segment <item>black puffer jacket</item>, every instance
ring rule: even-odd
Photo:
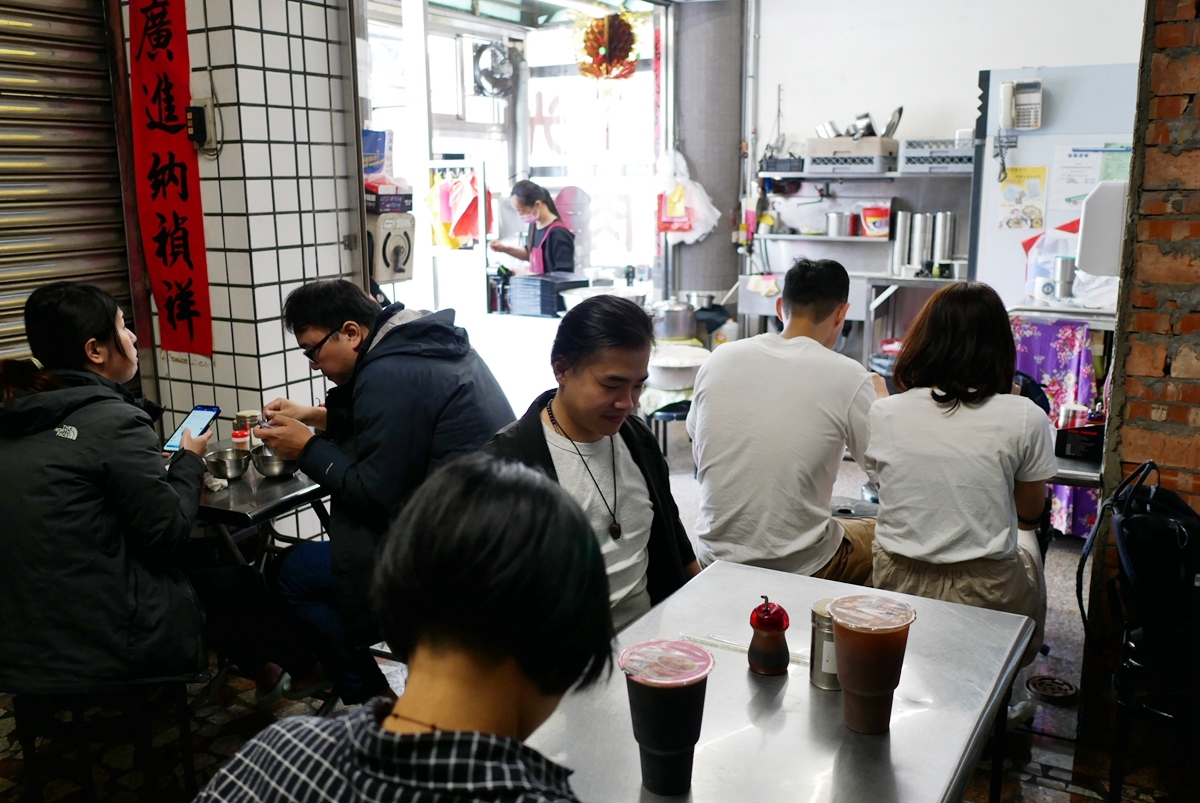
[[[99,691],[130,679],[159,679],[195,672],[201,666],[204,614],[185,576],[172,560],[188,538],[196,515],[205,468],[198,456],[182,450],[165,469],[152,415],[122,386],[89,372],[63,371],[58,374],[69,387],[21,396],[0,407],[0,636],[0,692],[57,693]]]
[[[388,526],[429,473],[454,457],[475,451],[515,417],[505,395],[485,362],[471,347],[466,331],[454,325],[454,310],[444,310],[421,317],[396,303],[381,311],[349,381],[330,391],[327,397],[328,430],[309,441],[300,457],[301,470],[331,492],[330,543],[336,605],[352,642],[368,645],[380,640],[378,624],[371,607],[369,593],[377,548]]]

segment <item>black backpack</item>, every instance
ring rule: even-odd
[[[1076,590],[1086,637],[1088,621],[1083,602],[1084,566],[1100,532],[1105,511],[1111,511],[1113,533],[1119,559],[1118,574],[1107,585],[1115,622],[1123,629],[1124,641],[1135,643],[1141,661],[1170,686],[1184,682],[1188,672],[1194,628],[1200,621],[1195,610],[1200,604],[1200,517],[1179,495],[1161,486],[1145,484],[1150,474],[1158,471],[1154,461],[1146,461],[1123,480],[1098,512],[1095,525],[1086,539],[1077,569]]]

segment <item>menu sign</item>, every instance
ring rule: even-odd
[[[147,267],[159,316],[162,349],[206,355],[212,355],[212,326],[197,153],[187,136],[185,110],[190,102],[190,68],[184,0],[132,0],[129,11],[134,159],[138,213]]]

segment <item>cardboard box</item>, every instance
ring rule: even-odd
[[[1104,424],[1061,428],[1056,433],[1055,456],[1092,461],[1099,461],[1103,459],[1104,439]]]

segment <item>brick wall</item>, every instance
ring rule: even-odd
[[[1200,28],[1196,0],[1158,0],[1152,4],[1143,57],[1136,146],[1142,157],[1132,179],[1132,273],[1127,272],[1122,308],[1125,319],[1118,351],[1122,397],[1117,405],[1116,452],[1125,473],[1148,458],[1167,468],[1162,483],[1184,494],[1192,506],[1200,510],[1200,358],[1200,97]]]
[[[1112,405],[1107,431],[1104,483],[1106,495],[1136,466],[1150,458],[1161,467],[1161,484],[1182,494],[1193,507],[1200,511],[1200,24],[1196,0],[1148,0],[1134,138],[1130,199],[1114,355]],[[1116,572],[1116,549],[1108,543],[1099,545],[1090,587],[1092,636],[1085,648],[1079,739],[1097,746],[1108,746],[1112,711],[1110,675],[1118,656],[1119,644],[1108,611],[1106,583]]]

